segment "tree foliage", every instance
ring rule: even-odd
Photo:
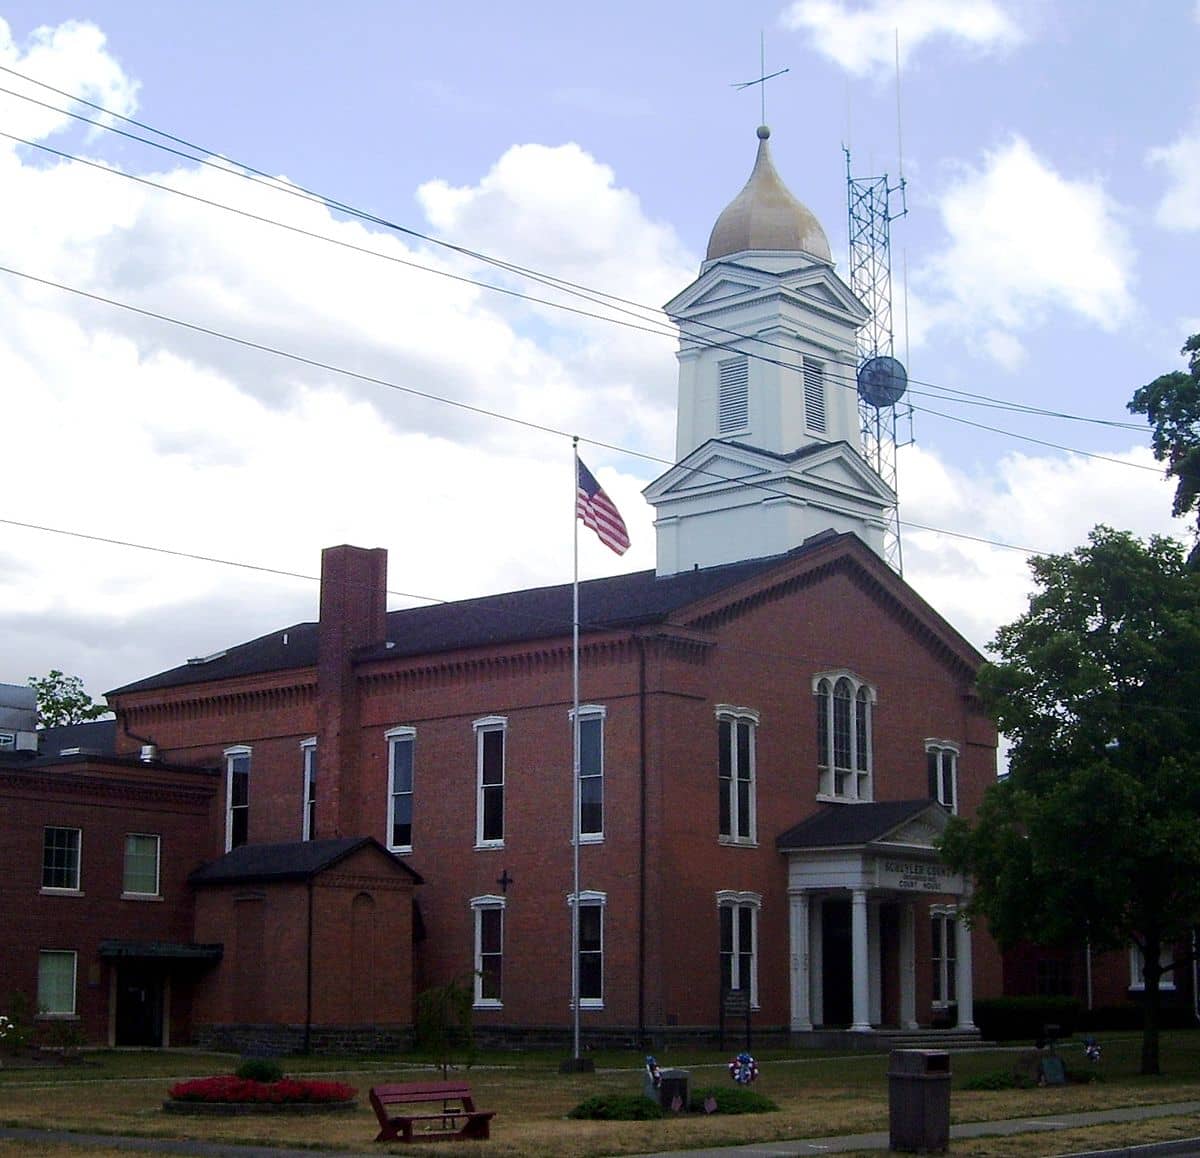
[[[77,676],[68,676],[58,669],[53,669],[44,677],[29,676],[28,684],[35,690],[39,723],[43,727],[59,726],[89,721],[108,714],[109,708],[103,703],[95,703],[85,690],[81,679]]]
[[[1200,334],[1192,334],[1180,351],[1188,357],[1188,370],[1166,373],[1136,391],[1127,408],[1132,412],[1146,415],[1152,427],[1152,443],[1155,459],[1167,463],[1167,474],[1178,481],[1172,512],[1178,517],[1196,510],[1198,534],[1200,531]]]
[[[977,882],[968,913],[983,916],[1003,947],[1027,939],[1043,943],[1120,950],[1133,941],[1144,953],[1146,1023],[1142,1072],[1158,1073],[1157,1022],[1160,950],[1187,943],[1189,927],[1200,921],[1200,574],[1189,569],[1180,543],[1157,536],[1145,544],[1128,534],[1098,526],[1086,545],[1068,554],[1034,558],[1031,565],[1037,588],[1024,615],[998,631],[992,646],[999,659],[982,671],[978,685],[986,703],[1012,745],[1009,775],[989,789],[972,825],[953,818],[942,843],[945,860]]]

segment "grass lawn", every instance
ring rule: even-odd
[[[690,1116],[654,1122],[579,1122],[564,1118],[568,1110],[593,1093],[640,1091],[642,1055],[602,1051],[592,1055],[598,1071],[590,1075],[559,1075],[559,1054],[502,1052],[483,1055],[465,1076],[473,1086],[478,1107],[497,1110],[489,1143],[438,1145],[441,1158],[481,1154],[509,1158],[523,1155],[600,1156],[886,1130],[888,1114],[887,1057],[881,1054],[757,1053],[761,1075],[754,1088],[780,1104],[780,1112],[755,1116]],[[300,1057],[283,1060],[290,1076],[332,1076],[359,1088],[359,1110],[325,1117],[179,1117],[163,1113],[160,1105],[174,1079],[232,1072],[236,1057],[182,1051],[150,1052],[100,1051],[86,1054],[84,1064],[29,1069],[0,1067],[0,1124],[60,1128],[92,1132],[327,1149],[408,1151],[399,1145],[373,1147],[376,1125],[365,1095],[372,1084],[437,1076],[414,1054],[369,1057]],[[1140,1041],[1137,1035],[1105,1035],[1103,1061],[1090,1068],[1078,1044],[1066,1043],[1061,1050],[1071,1071],[1095,1070],[1100,1081],[1049,1089],[972,1091],[962,1087],[971,1077],[1011,1070],[1016,1056],[1011,1050],[956,1053],[952,1057],[951,1121],[971,1122],[1200,1099],[1200,1030],[1164,1034],[1161,1078],[1138,1077]],[[954,1154],[989,1155],[1053,1153],[1200,1134],[1200,1117],[1094,1127],[1089,1130],[954,1142]],[[661,1065],[690,1069],[693,1088],[730,1084],[724,1053],[679,1050],[659,1055]],[[60,1155],[73,1152],[55,1145],[5,1144],[0,1140],[0,1155]]]

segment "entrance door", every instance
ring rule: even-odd
[[[823,1021],[825,1026],[849,1026],[853,1018],[851,929],[850,901],[826,898],[822,906],[822,959]]]
[[[163,978],[161,966],[137,962],[122,962],[118,967],[117,982],[115,1040],[117,1046],[161,1046],[163,1041]]]

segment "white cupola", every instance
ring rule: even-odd
[[[788,191],[771,160],[768,127],[759,127],[757,159],[745,187],[717,218],[697,280],[663,307],[680,329],[676,464],[643,492],[656,510],[658,574],[783,553],[822,530],[853,531],[882,554],[886,512],[895,496],[861,456],[855,377],[857,366],[856,331],[868,319],[865,307],[834,271],[829,241],[815,215]]]

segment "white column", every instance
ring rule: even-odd
[[[823,898],[816,898],[815,904],[810,904],[810,1017],[815,1025],[824,1025],[823,980],[824,961],[823,956]]]
[[[797,891],[790,894],[791,992],[791,1030],[802,1032],[812,1031],[812,1023],[810,1011],[809,900],[807,892]]]
[[[901,905],[899,958],[900,972],[900,1020],[902,1028],[911,1029],[918,1029],[918,1023],[916,1017],[916,993],[915,908],[912,902]]]
[[[973,1022],[973,986],[971,936],[970,929],[959,914],[956,918],[956,976],[957,1028],[961,1030],[972,1030],[976,1028]]]
[[[853,1018],[850,1030],[856,1032],[871,1032],[869,1013],[869,948],[866,889],[853,889],[852,894],[851,925],[852,976],[853,998]]]
[[[880,916],[880,903],[876,900],[871,900],[868,904],[868,938],[869,952],[868,969],[869,991],[869,1019],[872,1025],[879,1025],[882,1021],[882,985],[881,981],[882,951]]]

